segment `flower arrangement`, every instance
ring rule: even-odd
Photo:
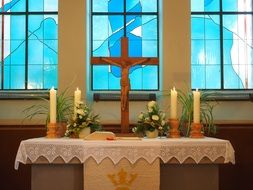
[[[65,136],[70,137],[77,137],[81,131],[81,130],[85,128],[90,127],[91,131],[94,131],[101,130],[100,120],[99,119],[99,115],[94,115],[91,110],[87,105],[82,102],[78,102],[76,106],[76,111],[72,119],[68,122],[66,131]]]
[[[158,130],[158,131],[161,136],[164,135],[165,132],[167,132],[169,127],[168,124],[165,119],[166,116],[164,112],[160,110],[158,105],[156,101],[149,101],[147,105],[147,112],[141,112],[139,116],[138,117],[138,121],[136,127],[135,127],[131,130],[135,133],[140,134],[140,133],[145,134],[146,131],[148,131],[152,132],[156,130]]]

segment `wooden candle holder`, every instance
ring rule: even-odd
[[[168,136],[171,138],[180,138],[180,132],[178,128],[179,128],[179,120],[177,119],[169,119],[169,123],[170,127]]]
[[[57,127],[56,123],[48,123],[47,128],[47,138],[57,138],[57,136],[56,131]]]
[[[201,129],[202,129],[203,125],[200,123],[192,123],[191,125],[190,138],[204,138],[204,136]]]

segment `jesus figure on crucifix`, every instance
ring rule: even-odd
[[[134,66],[143,64],[150,65],[158,65],[158,58],[142,57],[136,58],[138,57],[132,58],[128,57],[128,38],[124,36],[121,40],[121,57],[92,57],[91,59],[91,63],[99,65],[104,64],[108,64],[117,66],[121,68],[121,79],[120,83],[121,87],[121,132],[126,133],[130,132],[129,131],[129,97],[130,85],[129,72],[130,68]]]

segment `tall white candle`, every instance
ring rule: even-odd
[[[81,99],[81,91],[77,88],[75,92],[74,93],[74,115],[76,115],[76,106],[80,103]]]
[[[50,90],[50,123],[56,123],[56,110],[57,102],[56,95],[57,93],[55,89],[54,88],[53,86]]]
[[[194,101],[193,109],[194,107],[193,112],[193,122],[196,123],[200,123],[200,93],[197,88],[196,91],[193,92],[193,103]]]
[[[171,110],[170,119],[177,119],[177,91],[175,90],[175,86],[172,90],[171,88]]]

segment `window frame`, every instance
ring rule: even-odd
[[[25,65],[24,63],[25,70],[25,74],[24,85],[25,85],[24,89],[14,89],[12,88],[4,89],[4,64],[1,64],[1,68],[2,68],[1,72],[0,95],[0,99],[36,99],[39,97],[48,97],[47,93],[44,93],[49,90],[45,88],[37,89],[29,89],[28,86],[28,77],[29,67],[28,60],[29,44],[28,46],[29,38],[29,32],[28,28],[29,24],[29,16],[32,15],[54,15],[58,16],[58,10],[56,11],[29,11],[29,0],[25,0],[25,11],[4,12],[0,12],[0,16],[3,20],[4,16],[20,15],[25,17]],[[3,38],[4,32],[2,32],[2,37],[0,38]],[[3,58],[1,58],[1,63],[3,60]],[[58,66],[58,61],[57,64]]]
[[[156,0],[156,4],[157,8],[156,12],[127,12],[126,7],[126,1],[128,0],[122,0],[123,2],[123,12],[93,12],[93,0],[89,0],[89,5],[90,3],[89,10],[90,13],[89,18],[89,43],[88,41],[89,49],[89,66],[87,67],[89,70],[89,86],[90,92],[98,96],[101,94],[107,96],[112,92],[118,94],[116,93],[120,93],[120,89],[94,89],[93,86],[93,66],[91,62],[91,57],[93,57],[93,31],[92,33],[93,27],[93,16],[109,16],[113,15],[118,16],[123,16],[124,21],[124,35],[122,36],[127,36],[126,33],[126,17],[131,15],[144,16],[155,15],[157,18],[157,49],[157,58],[159,59],[159,63],[157,66],[157,78],[158,82],[157,85],[157,89],[148,89],[144,90],[140,89],[132,89],[128,92],[131,94],[150,94],[148,95],[153,96],[153,92],[159,92],[161,89],[161,77],[161,73],[160,68],[161,70],[161,66],[160,53],[161,55],[160,46],[161,42],[160,41],[160,32],[161,28],[160,18],[161,10],[160,6],[161,4],[160,0]]]
[[[215,15],[219,16],[219,23],[220,21],[219,27],[220,37],[219,41],[220,47],[220,58],[219,56],[220,64],[220,68],[221,72],[220,74],[221,78],[220,85],[221,85],[220,89],[201,89],[200,87],[200,90],[214,92],[218,95],[214,95],[213,99],[218,100],[231,101],[244,100],[249,101],[247,100],[253,101],[253,88],[251,89],[224,89],[224,48],[223,39],[224,41],[223,34],[223,16],[226,15],[243,15],[241,14],[248,15],[252,15],[253,18],[253,10],[251,11],[223,11],[223,0],[219,0],[219,11],[191,11],[191,20],[193,15],[204,15],[202,16],[208,15]],[[191,68],[192,66],[192,61],[191,63]],[[191,79],[191,83],[192,85],[192,81]],[[194,87],[193,90],[195,89]]]

